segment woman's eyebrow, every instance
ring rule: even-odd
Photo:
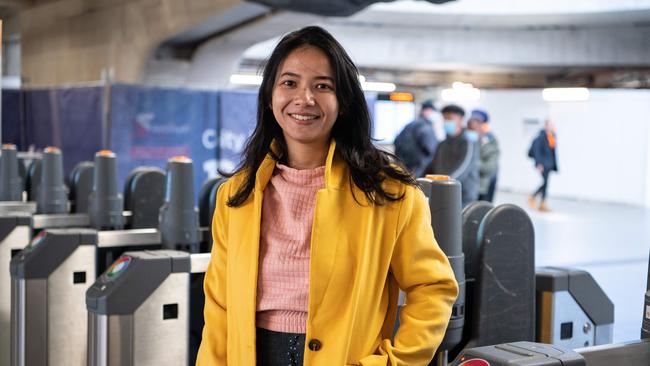
[[[282,77],[287,76],[297,78],[301,78],[301,75],[297,73],[289,71],[287,71],[283,73],[279,76]],[[331,82],[334,83],[334,79],[332,77],[325,75],[321,75],[323,76],[317,76],[313,79],[322,80],[326,80]]]
[[[287,71],[281,74],[280,77],[287,76],[291,77],[300,78],[300,75],[296,73]]]
[[[328,76],[319,76],[315,77],[315,79],[320,80],[326,80],[331,82],[334,83],[334,79],[332,77]]]

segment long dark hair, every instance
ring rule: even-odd
[[[286,142],[281,128],[275,119],[270,105],[277,72],[280,64],[292,51],[303,46],[311,46],[320,49],[328,58],[334,74],[335,87],[340,113],[331,131],[331,136],[336,142],[337,151],[350,168],[350,185],[354,184],[363,191],[370,204],[382,204],[386,201],[396,201],[402,199],[403,193],[386,191],[382,185],[386,178],[391,178],[409,185],[417,186],[415,179],[397,161],[393,155],[378,149],[371,142],[371,122],[365,98],[358,79],[358,70],[346,52],[330,33],[319,27],[309,26],[293,32],[283,37],[273,51],[264,68],[263,79],[258,96],[257,124],[253,133],[247,142],[244,152],[244,158],[234,173],[225,175],[230,176],[242,172],[246,178],[233,196],[229,197],[228,206],[233,207],[239,206],[245,202],[255,186],[256,173],[265,156],[270,153],[274,160],[280,161],[288,155]],[[270,146],[274,139],[277,144],[277,151],[271,151]]]

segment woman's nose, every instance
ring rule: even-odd
[[[297,94],[294,99],[294,103],[297,105],[301,104],[310,105],[310,106],[315,104],[314,96],[312,92],[309,88],[303,88],[297,92]]]

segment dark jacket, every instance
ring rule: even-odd
[[[460,181],[462,190],[462,204],[464,206],[478,199],[479,189],[479,172],[480,150],[478,142],[469,142],[465,136],[464,130],[460,135],[453,137],[448,136],[446,140],[442,141],[438,146],[437,150],[433,159],[426,169],[424,174],[438,174],[447,175],[454,179]]]
[[[530,148],[529,153],[529,157],[534,159],[535,166],[542,165],[546,171],[558,171],[558,166],[557,162],[556,153],[557,143],[555,148],[551,149],[545,130],[541,130],[539,134],[534,140]]]
[[[437,147],[438,142],[431,122],[419,116],[419,118],[409,123],[396,138],[394,143],[395,147],[395,154],[414,175],[416,177],[422,177],[426,167],[433,157]]]

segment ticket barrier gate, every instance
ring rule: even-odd
[[[131,366],[142,365],[175,366],[193,364],[189,335],[192,329],[190,319],[192,311],[191,274],[202,274],[206,271],[210,258],[210,253],[192,254],[185,252],[166,250],[159,251],[127,252],[104,273],[99,277],[86,293],[86,304],[88,311],[88,339],[89,365],[102,366]]]
[[[534,230],[532,222],[526,212],[514,205],[506,204],[495,207],[486,202],[476,202],[466,207],[463,212],[463,250],[467,256],[466,269],[468,276],[468,303],[467,322],[464,331],[464,340],[456,350],[455,355],[463,348],[512,341],[535,341],[535,303]]]
[[[68,214],[67,190],[63,182],[63,167],[61,153],[57,148],[46,148],[41,160],[35,160],[40,164],[43,171],[40,175],[39,193],[36,198],[36,215],[28,212],[8,212],[0,213],[0,366],[8,366],[10,361],[10,322],[11,302],[10,259],[28,245],[34,232],[40,230],[52,227],[65,227],[86,226],[90,223],[88,216],[84,214]],[[13,155],[10,150],[6,155],[3,151],[3,157],[12,157]]]
[[[467,206],[462,212],[463,247],[467,285],[465,324],[463,331],[463,339],[451,354],[452,359],[465,349],[500,343],[538,340],[541,335],[558,338],[556,342],[580,342],[574,344],[602,344],[610,342],[614,310],[611,302],[593,279],[587,272],[555,268],[534,269],[534,231],[531,221],[524,211],[513,205],[494,206],[487,202],[476,202]],[[596,303],[609,305],[595,309]],[[574,323],[576,332],[567,331]],[[566,333],[560,335],[563,324]],[[439,360],[437,364],[445,364]]]
[[[92,229],[72,229],[51,229],[43,231],[22,251],[11,262],[11,365],[17,366],[32,365],[86,365],[86,333],[85,310],[83,299],[87,287],[103,269],[107,268],[114,253],[120,254],[127,249],[143,248],[160,245],[160,237],[157,229],[140,229],[128,231],[99,231]]]
[[[536,284],[537,328],[536,341],[570,349],[611,343],[613,338],[614,310],[614,305],[590,274],[585,271],[567,268],[549,267],[543,267],[536,270]]]
[[[436,360],[446,360],[449,353],[461,340],[465,319],[466,284],[465,277],[465,259],[461,244],[461,183],[447,176],[437,175],[428,175],[424,178],[419,178],[418,182],[429,202],[433,232],[440,247],[447,256],[459,287],[459,294],[452,308],[452,314],[444,337],[436,355]],[[400,305],[408,301],[400,291]],[[395,329],[396,331],[400,323],[397,323]]]
[[[86,302],[88,313],[88,365],[136,365],[145,364],[168,365],[193,365],[196,359],[203,329],[203,307],[204,303],[203,280],[210,257],[209,253],[193,254],[169,250],[127,253],[97,280],[86,293]],[[199,220],[202,245],[211,240],[211,222],[216,202],[216,192],[225,179],[215,178],[204,182],[199,195]],[[174,263],[186,263],[189,257],[190,270],[185,264],[181,266]],[[149,334],[155,335],[156,342],[152,342]]]
[[[145,229],[102,231],[76,228],[44,231],[35,238],[30,245],[11,261],[11,333],[11,366],[38,365],[87,365],[87,326],[84,299],[86,288],[125,250],[141,250],[179,243],[188,247],[195,247],[183,239],[192,240],[199,237],[197,220],[192,221],[186,202],[193,208],[192,175],[191,163],[170,161],[167,172],[164,204],[160,208],[161,223],[159,229]],[[115,161],[113,156],[111,169],[100,169],[104,164],[96,164],[95,180],[89,200],[90,223],[96,228],[105,229],[119,228],[123,225],[120,199],[115,194],[115,185],[109,182],[116,180]],[[194,232],[193,238],[185,235]]]
[[[432,207],[432,220],[449,227],[454,224],[444,223],[445,217],[457,217],[456,242],[462,242],[461,249],[454,249],[457,255],[464,255],[462,263],[459,259],[456,268],[451,261],[456,277],[461,270],[465,281],[465,293],[461,290],[460,296],[464,296],[463,306],[453,312],[447,331],[432,364],[445,365],[466,347],[487,344],[493,344],[495,339],[520,340],[534,340],[535,331],[534,234],[532,223],[526,213],[515,205],[503,205],[495,207],[486,202],[476,202],[465,207],[460,214],[450,215],[440,210],[441,217],[436,218]],[[437,239],[444,232],[445,228],[439,228],[436,232]],[[441,248],[447,253],[448,248],[441,244]],[[458,321],[462,315],[463,321]]]
[[[454,365],[463,366],[477,365],[490,366],[526,366],[530,365],[541,366],[561,365],[568,366],[601,366],[610,365],[643,366],[650,365],[650,262],[649,260],[648,278],[641,330],[641,339],[637,341],[581,348],[573,350],[560,346],[541,343],[527,342],[517,342],[486,346],[464,350],[457,359]]]
[[[18,160],[17,151],[15,145],[9,144],[4,144],[1,149],[0,156],[0,213],[8,213],[23,212],[32,213],[36,212],[36,202],[25,201],[24,197],[24,178],[21,174],[21,167],[22,163]]]
[[[33,215],[25,214],[0,214],[0,324],[0,366],[6,366],[10,364],[10,345],[12,341],[10,331],[10,323],[12,307],[11,295],[10,260],[29,244],[33,234],[45,229],[53,228],[86,227],[91,224],[91,217],[87,214],[68,214],[64,213],[40,214]],[[134,189],[145,193],[131,204],[136,213],[140,210],[151,210],[151,206],[155,206],[156,212],[162,204],[162,195],[155,197],[155,192],[161,192],[164,184],[164,175],[161,171],[148,170],[139,174],[132,185],[125,190]],[[44,192],[56,192],[55,198],[57,202],[64,202],[56,207],[60,210],[68,207],[67,202],[60,197],[65,197],[65,187],[62,183],[62,163],[59,150],[46,149],[41,167],[45,174],[41,175],[41,184],[53,182],[64,189],[49,189]],[[107,171],[115,168],[115,157],[111,154],[99,154],[96,160],[101,171],[100,178],[106,175]],[[116,193],[113,188],[106,190],[105,184],[100,184],[99,189],[103,193],[93,199],[105,208],[103,201],[115,201]],[[111,249],[99,248],[99,255],[106,258],[107,263],[103,267],[98,263],[102,270],[122,253]],[[138,222],[125,222],[130,227],[139,229],[143,226],[135,226]],[[54,162],[57,169],[46,168]],[[37,236],[31,242],[40,242],[41,238]],[[142,186],[145,182],[148,186],[148,193]],[[40,197],[48,202],[48,195]],[[124,215],[120,208],[119,213],[120,219]],[[115,210],[106,210],[115,216]],[[101,222],[97,222],[97,227],[101,227]],[[51,174],[53,169],[55,174]]]
[[[0,212],[12,213],[19,212],[27,212],[33,214],[37,212],[37,191],[40,184],[41,170],[41,157],[28,154],[22,160],[31,160],[29,171],[25,167],[14,145],[4,143],[0,157]],[[69,179],[71,212],[79,213],[87,211],[87,198],[92,186],[93,162],[80,162],[73,170]]]
[[[496,207],[487,202],[476,202],[467,206],[462,213],[463,251],[465,255],[465,270],[467,281],[465,324],[462,333],[462,340],[450,354],[452,359],[465,349],[516,341],[532,341],[547,338],[555,344],[575,345],[579,346],[610,343],[612,338],[613,305],[588,272],[558,268],[534,268],[534,231],[531,221],[524,211],[514,205],[503,205]],[[443,360],[437,359],[438,364],[444,364]]]

